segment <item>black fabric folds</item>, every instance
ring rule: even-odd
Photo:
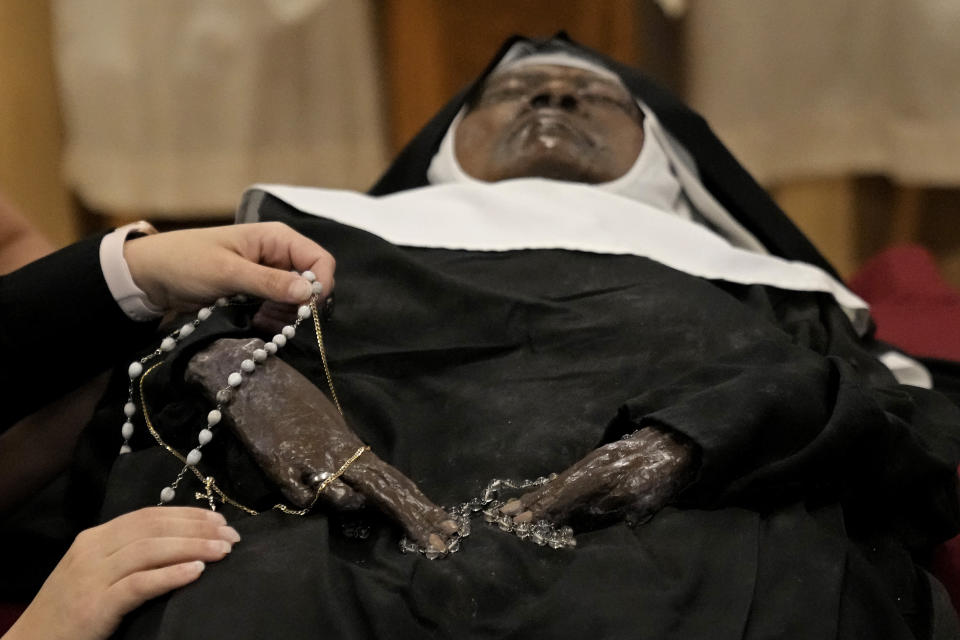
[[[304,519],[272,512],[253,517],[224,506],[225,513],[244,538],[226,560],[209,565],[201,579],[130,614],[116,637],[141,639],[348,638],[925,638],[955,620],[916,563],[960,526],[955,470],[960,457],[960,408],[938,394],[897,384],[829,296],[702,280],[641,257],[554,250],[483,252],[398,247],[364,231],[301,213],[269,195],[260,203],[260,218],[283,221],[325,245],[337,258],[337,310],[324,329],[330,364],[347,421],[377,454],[404,472],[441,506],[476,498],[491,478],[531,478],[563,470],[601,444],[648,425],[682,434],[698,448],[698,475],[674,503],[640,526],[611,522],[577,531],[577,549],[559,551],[536,546],[476,520],[459,553],[438,561],[399,552],[400,528],[372,511],[337,513],[322,508]],[[776,254],[830,268],[715,138],[701,118],[634,71],[605,60],[658,114],[666,128],[691,151],[711,192]],[[151,504],[181,465],[145,438],[110,470],[101,518]],[[145,400],[163,438],[189,446],[206,406],[178,378],[183,356],[158,371]],[[382,194],[423,185],[426,169],[444,130],[476,85],[450,102],[405,149],[372,192]],[[266,506],[279,497],[223,431],[200,464],[242,502]],[[280,356],[324,388],[324,371],[311,330],[304,325]],[[248,311],[231,311],[190,337],[195,348],[220,336],[251,333]],[[107,397],[87,436],[113,432],[125,396]],[[199,484],[188,475],[176,501],[194,505]],[[577,47],[563,38],[536,47]]]

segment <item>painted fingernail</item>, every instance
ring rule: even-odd
[[[442,531],[448,535],[452,535],[454,533],[458,531],[459,527],[455,521],[449,519],[440,523],[439,527]]]
[[[446,550],[446,546],[443,540],[439,536],[435,534],[431,534],[428,539],[428,547],[432,550],[442,552]]]
[[[218,531],[219,535],[222,539],[231,543],[235,543],[240,541],[241,537],[237,531],[233,527],[229,526],[221,526]]]
[[[512,499],[502,506],[500,510],[503,513],[507,515],[514,515],[520,512],[523,506],[520,500],[516,499]]]

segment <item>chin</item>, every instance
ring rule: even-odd
[[[602,171],[579,158],[575,158],[567,156],[541,155],[513,165],[503,171],[500,179],[527,177],[539,177],[556,180],[594,184],[604,182],[609,180]]]

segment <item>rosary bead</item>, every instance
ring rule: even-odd
[[[136,405],[132,402],[127,402],[124,406],[124,414],[128,417],[132,417],[136,412]]]
[[[323,284],[319,282],[315,282],[311,284],[312,293],[317,296],[321,295],[323,292]]]
[[[254,360],[250,359],[245,359],[241,362],[240,367],[242,371],[247,373],[251,373],[255,370],[256,366]]]
[[[162,503],[169,503],[174,499],[175,495],[175,490],[171,487],[168,486],[163,488],[160,495],[160,499]]]
[[[134,425],[129,421],[123,423],[121,431],[122,437],[126,440],[133,436],[134,429]]]
[[[228,305],[229,303],[228,299],[225,297],[219,297],[215,302],[215,306],[220,307],[224,307]]]
[[[282,347],[286,345],[287,339],[283,334],[278,334],[273,337],[272,342],[278,347]]]
[[[130,364],[128,368],[128,376],[133,379],[139,376],[143,372],[143,367],[141,363],[135,361]]]
[[[304,319],[309,318],[312,312],[310,306],[306,305],[301,305],[298,309],[298,316],[300,319]]]
[[[264,350],[269,354],[275,354],[277,351],[277,344],[272,341],[264,344]]]
[[[180,329],[178,334],[180,338],[184,338],[190,335],[194,332],[195,328],[192,323],[188,323],[183,325]]]
[[[316,277],[314,273],[310,270],[306,270],[300,275],[309,282],[312,283],[316,281]]]
[[[213,433],[210,429],[204,428],[199,432],[198,437],[198,442],[200,446],[205,445],[211,441],[213,437]]]
[[[209,307],[204,307],[199,310],[197,316],[199,320],[204,321],[208,319],[211,315],[211,311]]]
[[[268,354],[265,349],[255,349],[253,352],[253,360],[258,363],[261,363],[267,360]]]
[[[296,331],[292,325],[287,325],[282,328],[281,332],[284,337],[291,340],[294,336]]]
[[[119,454],[123,455],[131,452],[132,450],[130,446],[126,444],[124,444],[120,447]]]
[[[172,351],[176,345],[176,341],[170,336],[163,338],[160,345],[160,349],[165,352]]]
[[[186,458],[186,464],[190,466],[196,466],[200,462],[202,455],[200,451],[196,448],[191,450],[188,454]]]
[[[217,425],[221,421],[222,415],[220,411],[215,408],[208,413],[207,420],[208,427],[212,427]]]
[[[229,403],[232,398],[232,394],[231,390],[227,389],[222,389],[217,391],[216,400],[219,405],[223,405]]]
[[[234,388],[238,387],[241,383],[243,378],[240,372],[234,372],[229,374],[227,382],[229,386]]]

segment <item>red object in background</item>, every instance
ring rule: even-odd
[[[912,355],[960,361],[960,293],[949,285],[940,274],[931,255],[920,246],[906,245],[889,249],[872,258],[849,282],[849,287],[871,305],[871,313],[877,325],[877,337],[881,340],[894,344]]]
[[[941,276],[931,255],[922,247],[909,245],[889,249],[871,259],[849,282],[850,288],[871,304],[871,313],[877,325],[877,338],[901,348],[913,355],[951,360],[960,362],[960,292],[952,288]],[[931,564],[932,573],[944,584],[956,609],[960,612],[960,535],[940,545],[934,552]]]

